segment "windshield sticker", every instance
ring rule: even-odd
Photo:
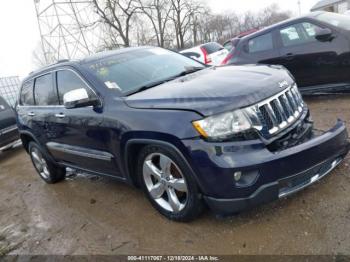
[[[116,89],[121,90],[121,89],[118,85],[118,84],[114,82],[106,81],[105,84],[109,89]]]

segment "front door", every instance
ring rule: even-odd
[[[80,108],[66,109],[63,105],[63,98],[64,94],[72,90],[84,88],[88,92],[89,96],[97,96],[93,90],[79,74],[71,69],[67,70],[60,70],[55,73],[55,82],[57,87],[60,106],[55,111],[53,121],[50,125],[51,133],[47,146],[52,155],[59,161],[64,163],[70,166],[85,170],[113,176],[120,176],[115,157],[110,151],[111,146],[110,141],[111,132],[108,128],[103,126],[103,118],[102,113],[90,106]]]
[[[324,85],[328,84],[339,83],[339,63],[342,50],[347,49],[346,42],[341,35],[337,35],[332,41],[322,42],[318,41],[315,37],[316,33],[320,28],[319,26],[311,22],[305,21],[285,27],[280,29],[277,35],[280,39],[280,57],[278,63],[284,65],[293,75],[296,79],[298,86],[302,88],[303,87]]]

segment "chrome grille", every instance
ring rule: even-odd
[[[250,113],[251,120],[253,117],[255,122],[259,121],[259,125],[255,123],[255,127],[264,134],[270,136],[290,126],[299,118],[303,111],[304,103],[296,85],[293,85],[280,93],[262,102],[255,106],[251,107],[249,112],[255,112],[255,117]]]

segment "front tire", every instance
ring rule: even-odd
[[[184,160],[173,150],[160,146],[152,146],[150,145],[143,148],[139,154],[137,170],[141,185],[145,194],[153,206],[164,216],[171,220],[185,222],[192,220],[199,216],[203,209],[203,203],[201,195],[196,182],[192,174]]]
[[[67,170],[63,167],[59,166],[56,164],[51,162],[43,153],[41,149],[38,145],[38,144],[34,142],[30,142],[28,147],[30,156],[34,167],[39,175],[45,182],[49,184],[53,184],[61,181],[65,179],[66,171]]]

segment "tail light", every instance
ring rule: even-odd
[[[234,53],[232,52],[230,52],[222,62],[221,65],[227,65],[230,60],[234,57]]]
[[[208,55],[208,54],[205,48],[203,47],[200,48],[203,53],[204,57],[204,63],[207,64],[211,63],[212,61],[212,60]]]

